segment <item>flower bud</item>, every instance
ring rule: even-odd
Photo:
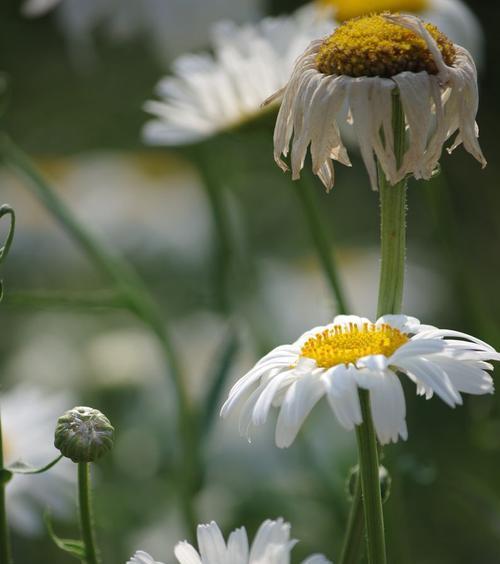
[[[83,462],[94,462],[112,449],[114,437],[114,429],[108,418],[99,411],[93,408],[80,406],[67,411],[57,420],[54,445],[66,457],[76,463]]]

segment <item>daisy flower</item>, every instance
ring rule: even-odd
[[[339,423],[349,431],[362,422],[358,388],[369,390],[372,415],[378,439],[383,444],[407,438],[403,389],[398,374],[405,374],[416,386],[417,394],[429,399],[435,393],[450,407],[462,404],[461,392],[478,395],[493,393],[493,383],[488,371],[494,369],[488,360],[499,360],[500,356],[491,346],[467,334],[420,324],[416,318],[403,315],[389,315],[381,317],[374,323],[363,317],[339,315],[330,325],[317,327],[305,333],[294,343],[277,347],[263,358],[233,386],[221,411],[223,418],[240,409],[240,433],[250,438],[250,427],[264,424],[272,406],[279,409],[275,437],[277,447],[288,447],[294,440],[305,419],[319,400],[325,395]]]
[[[143,136],[146,143],[156,145],[181,145],[197,142],[234,127],[263,113],[261,105],[272,93],[284,86],[289,78],[295,61],[312,39],[322,37],[331,32],[333,23],[328,20],[314,21],[311,16],[298,15],[264,19],[260,23],[241,26],[228,22],[223,22],[214,27],[212,41],[214,54],[185,54],[173,62],[173,75],[162,79],[158,84],[156,90],[159,100],[145,102],[144,110],[156,117],[144,125]]]
[[[274,158],[283,171],[289,170],[281,155],[287,156],[291,147],[291,166],[294,179],[298,179],[310,144],[313,172],[318,175],[328,191],[334,184],[334,160],[349,166],[350,161],[339,130],[345,104],[348,108],[347,121],[352,123],[373,190],[377,188],[377,159],[389,183],[395,185],[408,175],[429,180],[436,168],[445,142],[456,133],[450,152],[461,144],[485,167],[486,163],[478,142],[478,128],[475,122],[478,106],[477,72],[473,59],[467,50],[453,43],[433,25],[424,23],[416,16],[383,14],[363,17],[348,21],[337,28],[329,38],[312,42],[297,62],[290,80],[285,88],[269,99],[283,98],[274,133]],[[408,134],[407,147],[401,164],[396,161],[392,123],[393,98],[396,94],[400,97]]]
[[[55,425],[60,413],[68,408],[72,401],[65,393],[48,393],[36,387],[22,385],[0,394],[4,462],[7,467],[15,462],[21,461],[35,467],[41,467],[53,460],[60,454],[53,446]],[[44,530],[41,517],[43,510],[49,507],[55,516],[68,517],[72,510],[71,499],[74,488],[74,466],[69,460],[62,460],[44,474],[32,475],[14,475],[6,487],[6,502],[10,524],[19,532],[26,535],[36,534]]]
[[[213,521],[209,524],[197,526],[198,551],[186,541],[177,544],[174,551],[177,561],[181,564],[282,564],[290,562],[290,553],[297,541],[290,539],[290,525],[281,518],[275,521],[267,520],[261,525],[250,548],[245,528],[238,528],[230,534],[227,545],[217,524]],[[128,564],[162,564],[143,551],[137,551]],[[324,556],[316,554],[304,560],[302,564],[331,564]]]
[[[472,53],[476,60],[481,56],[483,47],[483,34],[477,18],[467,5],[461,0],[317,0],[307,5],[304,9],[315,13],[317,17],[322,18],[332,16],[339,22],[343,22],[349,19],[375,13],[390,12],[412,13],[434,24],[454,42],[465,47]]]

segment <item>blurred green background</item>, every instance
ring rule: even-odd
[[[146,117],[141,107],[168,66],[169,53],[158,58],[145,31],[125,40],[112,39],[102,26],[92,33],[90,45],[71,44],[54,12],[34,20],[21,17],[19,2],[4,0],[0,6],[0,69],[9,77],[9,104],[0,126],[29,154],[78,217],[110,247],[133,263],[158,302],[181,356],[193,401],[202,406],[231,334],[238,334],[237,350],[229,371],[227,386],[251,366],[259,354],[334,316],[335,306],[313,250],[301,210],[287,178],[275,166],[272,157],[273,114],[189,150],[148,149],[141,144],[140,131]],[[6,394],[20,384],[66,393],[69,403],[96,406],[109,416],[117,429],[116,449],[96,468],[95,485],[98,528],[104,563],[124,562],[137,547],[148,550],[162,561],[173,561],[173,544],[187,535],[177,512],[172,464],[176,440],[175,404],[155,338],[127,311],[101,303],[111,289],[88,260],[12,173],[3,168],[0,172],[1,203],[9,203],[17,210],[18,222],[13,250],[1,273],[7,290],[1,310],[0,379]],[[461,149],[442,159],[442,174],[427,184],[411,182],[409,193],[408,276],[404,311],[434,325],[466,331],[500,348],[500,233],[498,68],[500,6],[490,2],[469,3],[481,21],[486,37],[486,55],[480,79],[481,97],[479,117],[482,147],[490,165],[484,171]],[[389,562],[429,564],[500,563],[500,414],[498,397],[466,397],[463,408],[452,411],[439,400],[423,401],[407,386],[409,441],[385,448],[385,462],[393,478],[393,492],[386,506]],[[292,523],[292,535],[302,540],[294,552],[297,559],[318,550],[333,559],[339,553],[348,507],[344,480],[355,459],[354,436],[340,429],[325,405],[311,415],[297,444],[283,452],[273,446],[271,421],[250,446],[237,435],[235,420],[216,422],[203,441],[203,485],[196,500],[200,523],[215,519],[226,532],[244,524],[252,533],[264,518],[282,516]],[[378,200],[369,188],[364,169],[357,159],[352,169],[339,170],[336,188],[327,196],[317,180],[315,195],[332,241],[353,312],[374,317],[377,292]],[[207,198],[191,158],[202,153],[225,191],[238,258],[232,261],[230,321],[220,309],[214,287],[214,229]],[[15,562],[64,563],[72,558],[56,549],[43,530],[33,536],[20,528],[13,532]],[[301,2],[278,1],[256,4],[255,12],[278,14],[291,11]],[[55,515],[55,527],[63,537],[78,534],[71,503],[67,519]],[[178,22],[189,47],[190,18]],[[202,47],[196,35],[190,49]]]

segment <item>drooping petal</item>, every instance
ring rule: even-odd
[[[356,380],[355,376],[357,369],[353,367],[345,367],[341,365],[327,371],[322,375],[321,380],[325,388],[328,401],[336,417],[341,425],[348,430],[352,430],[355,425],[361,424],[362,419]]]
[[[193,546],[186,541],[182,541],[177,544],[174,549],[174,553],[176,558],[180,564],[202,564],[200,556]]]

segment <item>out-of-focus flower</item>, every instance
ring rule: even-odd
[[[245,528],[238,528],[230,534],[227,545],[219,528],[215,522],[205,525],[199,525],[197,531],[198,551],[186,541],[177,544],[174,551],[178,564],[281,564],[290,561],[290,553],[296,542],[290,538],[290,525],[281,518],[275,521],[267,520],[261,525],[250,548]],[[150,555],[143,551],[138,551],[127,564],[159,564]],[[328,560],[322,555],[314,555],[304,560],[302,564],[329,564]]]
[[[289,169],[281,155],[287,156],[291,144],[291,166],[294,180],[299,178],[308,148],[311,144],[312,168],[329,191],[334,185],[334,160],[349,166],[350,161],[339,131],[339,117],[346,102],[349,108],[348,120],[352,122],[373,190],[378,188],[376,157],[389,182],[394,185],[408,175],[426,179],[431,177],[439,161],[444,143],[458,131],[450,152],[461,144],[485,167],[486,163],[478,142],[478,128],[475,122],[478,106],[478,94],[476,68],[471,56],[464,48],[454,44],[435,27],[415,17],[385,14],[365,17],[349,21],[338,27],[329,38],[312,42],[297,62],[287,87],[271,98],[282,98],[274,135],[274,150],[276,163],[285,171]],[[393,98],[397,93],[400,97],[409,133],[409,142],[400,167],[394,149],[393,120]]]
[[[151,44],[158,59],[166,64],[173,57],[185,51],[204,47],[208,41],[210,26],[221,19],[232,19],[239,22],[251,21],[262,15],[261,0],[190,0],[49,0],[27,0],[22,7],[24,15],[34,17],[44,14],[57,5],[56,14],[61,30],[67,38],[70,45],[77,49],[92,49],[94,31],[98,30],[118,41],[126,41],[142,36]]]
[[[60,454],[53,445],[54,430],[58,416],[72,404],[72,399],[63,393],[49,393],[33,386],[22,385],[0,394],[4,454],[5,466],[21,461],[35,467],[44,466]],[[48,506],[55,516],[68,517],[71,511],[71,497],[74,486],[73,482],[74,468],[70,461],[62,460],[44,474],[32,475],[14,475],[6,487],[7,497],[7,507],[10,524],[21,533],[29,535],[40,533],[43,529],[41,515]]]
[[[488,360],[500,360],[500,355],[489,345],[464,333],[422,325],[416,318],[399,315],[382,316],[374,323],[360,316],[336,316],[330,325],[317,327],[305,333],[294,343],[277,347],[263,358],[233,386],[221,411],[223,418],[240,409],[240,433],[250,438],[250,427],[264,424],[272,406],[279,408],[275,438],[278,447],[289,447],[309,413],[321,398],[325,395],[340,424],[349,430],[362,423],[362,418],[357,388],[369,389],[372,414],[378,438],[384,444],[407,438],[406,409],[402,386],[397,376],[398,372],[406,374],[417,386],[417,394],[430,398],[435,393],[451,407],[462,404],[461,392],[479,395],[493,392],[493,380],[487,371],[494,369]]]
[[[330,20],[314,21],[311,15],[296,15],[265,19],[255,25],[238,26],[232,23],[224,22],[214,27],[212,39],[214,54],[189,54],[179,57],[173,64],[173,75],[160,80],[156,91],[160,101],[147,101],[144,109],[156,117],[144,126],[143,136],[146,143],[160,145],[179,145],[197,142],[252,119],[263,112],[261,105],[273,92],[284,86],[288,79],[295,60],[313,38],[323,37],[331,32],[333,24]]]
[[[481,57],[483,46],[483,34],[477,18],[467,5],[461,0],[317,0],[307,5],[304,9],[315,13],[317,17],[334,17],[339,22],[356,17],[389,11],[394,12],[413,13],[435,25],[453,41],[469,50],[477,61]]]

